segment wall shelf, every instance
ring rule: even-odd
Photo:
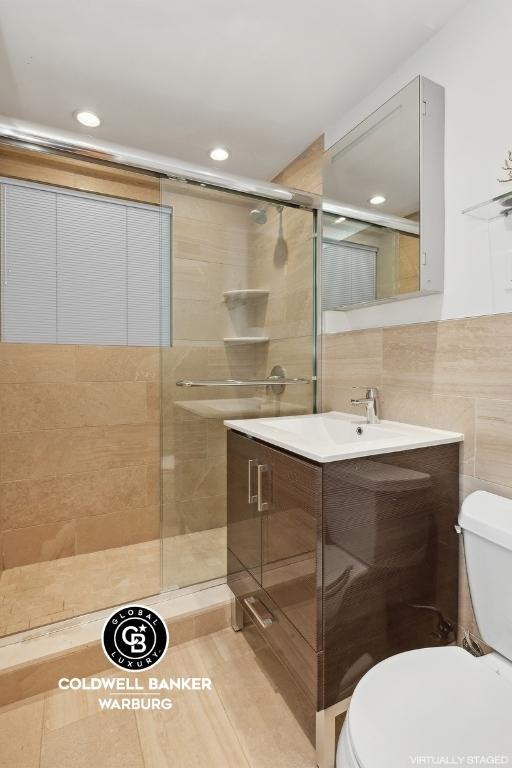
[[[470,207],[463,210],[462,213],[485,221],[491,221],[499,219],[501,217],[506,217],[512,213],[512,190],[508,191],[489,200]]]
[[[232,345],[253,344],[260,344],[269,342],[269,337],[265,336],[249,336],[245,337],[227,337],[223,339],[224,343]]]
[[[202,418],[211,419],[241,419],[267,416],[290,415],[297,415],[303,412],[301,406],[291,403],[268,400],[264,397],[242,397],[238,398],[177,401],[176,406]]]
[[[223,293],[225,302],[245,302],[251,299],[263,298],[268,296],[269,291],[264,289],[240,289],[236,290],[230,290]]]

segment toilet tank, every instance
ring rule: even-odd
[[[463,503],[459,517],[459,524],[462,528],[467,572],[473,607],[480,634],[483,640],[500,654],[512,661],[512,500],[483,491],[476,491],[468,496]]]

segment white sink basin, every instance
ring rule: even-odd
[[[382,421],[374,425],[367,425],[364,418],[344,413],[330,412],[324,414],[224,421],[225,425],[230,428],[305,457],[321,463],[372,455],[395,452],[411,449],[463,441],[463,434],[389,421]]]

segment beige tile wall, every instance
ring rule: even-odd
[[[159,180],[156,176],[123,169],[116,169],[106,165],[59,156],[2,146],[0,150],[0,175],[9,177],[42,182],[48,184],[72,188],[154,204],[160,204],[160,187]]]
[[[276,176],[274,181],[293,188],[317,194],[322,194],[322,160],[324,148],[324,138],[323,135],[316,139],[291,163]]]
[[[312,216],[302,211],[284,211],[283,216],[283,251],[276,254],[280,219],[275,209],[267,208],[268,223],[259,227],[250,219],[249,212],[257,203],[218,192],[191,189],[184,195],[182,186],[168,183],[163,197],[173,208],[174,233],[173,240],[174,347],[162,351],[162,395],[164,470],[164,535],[168,536],[222,526],[226,524],[226,451],[224,419],[237,413],[200,415],[202,401],[227,400],[245,408],[244,417],[280,413],[286,406],[298,411],[311,410],[311,393],[290,391],[284,396],[269,395],[262,389],[181,389],[174,386],[178,378],[219,379],[265,377],[276,362],[285,365],[289,375],[311,375],[312,284],[311,233],[304,221],[307,217],[311,229]],[[245,304],[224,301],[224,291],[243,288],[267,288],[270,297]],[[223,342],[225,336],[266,335],[272,340],[268,343],[253,345],[230,345]],[[195,412],[186,408],[191,402],[197,403]]]
[[[150,348],[14,344],[0,343],[0,567],[7,568],[140,542],[159,536],[159,420],[160,416],[159,375],[159,350]],[[3,147],[0,151],[0,175],[32,180],[157,204],[160,198],[159,181],[154,176],[58,157]]]
[[[173,207],[173,338],[175,344],[194,343],[220,343],[225,336],[237,335],[223,298],[223,291],[247,287],[249,206],[234,204],[228,195],[220,193],[213,195],[205,191],[197,192],[191,186],[184,195],[183,186],[168,182],[163,192],[163,199]]]
[[[184,389],[175,387],[179,378],[205,379],[255,375],[260,350],[224,346],[223,337],[243,334],[233,321],[223,297],[223,291],[247,287],[249,208],[225,194],[187,188],[185,195],[182,186],[169,182],[163,190],[163,198],[173,209],[173,347],[162,350],[163,501],[163,536],[172,536],[220,527],[226,524],[226,469],[224,428],[221,417],[207,418],[200,414],[200,403],[204,400],[234,397],[228,390]],[[180,575],[168,564],[164,564],[164,575],[173,585],[180,582]],[[199,400],[199,412],[185,410],[180,403]]]
[[[314,287],[313,262],[313,216],[310,212],[294,209],[285,209],[281,212],[270,206],[267,210],[268,221],[263,225],[253,224],[250,243],[249,282],[251,287],[269,290],[269,295],[262,308],[262,333],[270,338],[260,375],[268,375],[274,365],[281,365],[289,377],[312,377],[312,365],[313,291]],[[289,386],[283,394],[274,398],[275,402],[287,406],[296,406],[301,412],[309,412],[312,408],[312,391],[310,386]]]
[[[223,379],[240,377],[254,378],[260,375],[265,350],[242,345],[234,347],[208,346],[204,342],[199,346],[179,345],[162,351],[162,363],[163,388],[162,393],[164,470],[163,475],[163,533],[167,537],[226,525],[226,458],[225,431],[222,414],[203,416],[201,412],[202,402],[241,397],[237,390],[221,389],[196,389],[176,388],[175,383],[179,378]],[[256,391],[248,389],[243,392],[244,397],[255,395]],[[193,403],[198,411],[191,411],[183,407]]]
[[[349,410],[350,386],[354,383],[379,386],[381,398],[381,412],[384,418],[465,432],[461,469],[463,475],[506,486],[512,486],[512,441],[510,437],[512,420],[512,315],[505,314],[328,335],[324,341],[324,409]]]
[[[2,561],[5,568],[123,545],[159,537],[159,410],[155,395],[159,377],[159,351],[151,348],[112,348],[1,343],[0,348],[0,529],[2,533]]]

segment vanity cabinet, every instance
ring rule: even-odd
[[[458,583],[458,537],[453,533],[458,513],[458,481],[459,443],[452,443],[320,464],[229,429],[228,438],[228,582],[236,601],[305,691],[316,711],[323,710],[349,697],[358,681],[371,666],[390,655],[415,648],[451,644],[456,636]]]

